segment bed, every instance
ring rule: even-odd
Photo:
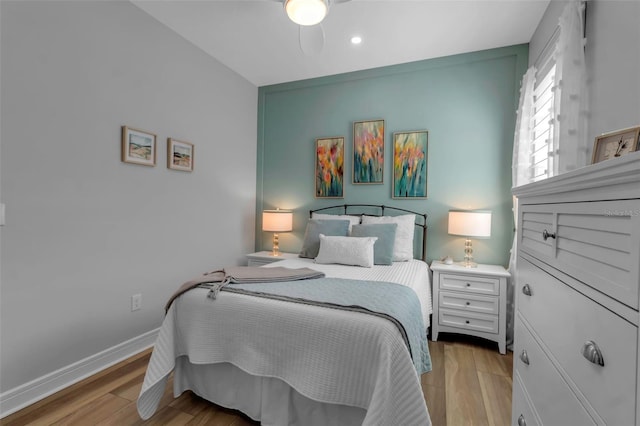
[[[169,306],[154,348],[137,404],[140,416],[146,420],[155,412],[170,374],[174,373],[174,397],[189,390],[209,401],[225,407],[239,410],[265,425],[431,425],[420,383],[420,374],[431,369],[426,339],[431,303],[429,272],[426,262],[426,215],[385,206],[343,205],[311,211],[301,251],[306,257],[270,263],[262,268],[309,268],[324,273],[323,281],[299,281],[317,290],[323,284],[362,288],[377,302],[407,298],[412,310],[404,314],[418,321],[424,341],[409,343],[403,328],[386,317],[319,304],[298,303],[285,298],[221,291],[211,301],[211,289],[206,286],[197,287],[180,295]],[[375,252],[375,263],[364,267],[349,265],[354,246],[337,247],[343,244],[367,244],[366,262],[371,260],[370,249],[380,241],[392,239],[396,250],[401,224],[405,230],[411,217],[411,259],[389,261],[389,253]],[[319,223],[323,226],[348,226],[347,236],[343,228],[335,235],[322,234],[330,228],[312,229]],[[322,239],[319,245],[310,234],[314,232]],[[316,245],[318,252],[309,251],[310,241]],[[407,256],[394,250],[392,255]],[[361,292],[352,297],[364,298]],[[337,252],[340,264],[334,260]]]

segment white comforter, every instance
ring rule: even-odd
[[[193,364],[230,363],[255,376],[279,378],[308,398],[321,402],[359,407],[368,410],[363,423],[367,425],[430,425],[430,419],[421,389],[420,381],[401,335],[390,321],[370,315],[223,292],[215,300],[207,299],[207,289],[195,289],[182,295],[171,305],[160,331],[138,401],[138,412],[145,420],[155,412],[177,357],[186,355]],[[330,276],[398,282],[418,290],[426,321],[431,307],[427,265],[420,261],[397,263],[392,267],[359,268],[334,265],[318,265],[302,259],[277,262],[282,267],[312,266]]]

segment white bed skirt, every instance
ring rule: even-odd
[[[262,425],[320,426],[335,425],[362,425],[367,411],[362,408],[319,402],[306,397],[298,392],[281,379],[275,378],[254,376],[229,363],[209,364],[191,364],[186,356],[181,356],[176,361],[174,376],[174,397],[189,389],[199,396],[218,405],[241,411],[253,420],[260,421]]]

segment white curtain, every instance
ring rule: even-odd
[[[585,5],[583,1],[571,1],[566,6],[559,20],[560,32],[555,53],[556,69],[554,93],[554,108],[556,115],[553,143],[557,161],[554,161],[554,176],[572,170],[585,166],[589,163],[588,155],[592,144],[587,139],[587,124],[586,119],[588,102],[584,48],[585,44],[584,33],[584,17]]]
[[[531,125],[533,112],[534,92],[536,69],[533,65],[524,73],[520,90],[520,97],[516,120],[512,165],[512,186],[516,187],[531,182],[532,176],[530,165],[532,132]],[[513,213],[516,226],[509,262],[509,271],[511,275],[507,288],[507,344],[512,349],[514,330],[515,283],[516,279],[517,229],[517,199],[513,196]]]

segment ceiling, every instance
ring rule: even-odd
[[[331,5],[328,15],[321,24],[325,35],[324,47],[319,53],[305,54],[300,47],[299,26],[289,20],[279,0],[131,0],[134,4],[257,86],[262,86],[402,63],[529,42],[550,0],[355,0]],[[351,45],[350,40],[353,35],[360,35],[364,41],[359,45]]]

